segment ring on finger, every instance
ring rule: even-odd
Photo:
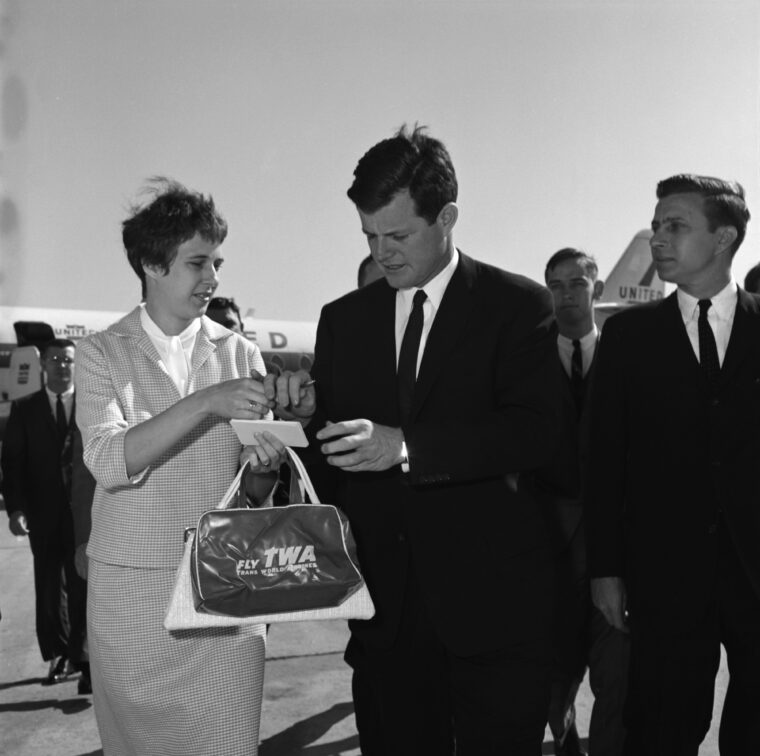
[[[250,409],[253,411],[255,411],[257,406],[257,404],[255,401],[251,400],[249,401]]]

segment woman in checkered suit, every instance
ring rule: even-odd
[[[258,347],[203,316],[218,284],[222,258],[219,248],[228,230],[211,199],[167,180],[159,182],[149,203],[135,210],[123,225],[123,239],[130,264],[142,281],[144,303],[106,330],[80,341],[77,356],[78,421],[83,435],[85,461],[97,480],[89,545],[88,628],[96,714],[105,756],[249,756],[256,753],[262,689],[264,640],[262,627],[166,632],[162,623],[182,551],[184,528],[194,526],[200,514],[219,502],[244,457],[252,463],[246,484],[249,497],[262,502],[269,494],[286,451],[277,439],[267,434],[260,446],[242,448],[228,422],[229,418],[258,419],[269,410],[259,377],[265,369]]]

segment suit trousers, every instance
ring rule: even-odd
[[[53,535],[38,536],[30,533],[30,544],[33,556],[35,595],[35,619],[38,642],[43,660],[49,661],[59,656],[67,657],[76,667],[87,659],[85,650],[87,583],[79,577],[75,569],[73,545],[63,543]]]
[[[534,635],[520,643],[489,652],[466,657],[454,655],[442,644],[428,615],[417,579],[410,568],[407,579],[402,619],[396,643],[388,650],[369,649],[354,632],[346,652],[346,660],[354,670],[352,685],[362,756],[449,756],[456,752],[457,756],[538,756],[541,750],[548,707],[551,663],[551,638],[549,633]]]
[[[628,679],[629,649],[629,637],[609,624],[604,617],[591,603],[589,582],[585,569],[585,560],[579,550],[585,550],[585,542],[580,528],[565,550],[555,556],[557,580],[557,604],[554,628],[554,666],[552,676],[552,694],[549,713],[549,724],[555,739],[559,740],[574,720],[574,701],[587,667],[589,671],[589,681],[594,697],[589,729],[589,748],[593,756],[622,756],[625,733],[623,715]]]
[[[715,679],[720,662],[720,645],[726,649],[730,678],[721,716],[719,743],[721,756],[743,756],[760,753],[760,728],[757,723],[757,711],[760,700],[760,599],[750,583],[738,557],[722,517],[716,535],[719,540],[718,568],[714,594],[702,619],[695,625],[677,634],[661,632],[638,621],[632,627],[630,683],[626,713],[627,736],[625,754],[633,756],[697,756],[700,744],[709,730],[713,707]]]

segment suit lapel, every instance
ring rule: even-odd
[[[441,371],[445,369],[455,369],[458,367],[451,364],[448,356],[451,352],[452,345],[458,342],[466,332],[473,305],[472,289],[475,278],[475,268],[472,260],[460,252],[458,265],[446,289],[427,340],[415,388],[411,417],[414,417],[424,402],[430,390]]]
[[[720,373],[720,385],[730,381],[732,376],[752,350],[752,344],[757,342],[759,334],[757,324],[760,323],[757,318],[760,311],[757,300],[739,287],[736,308],[732,327],[723,364]]]
[[[188,377],[188,387],[192,383],[201,367],[216,350],[216,343],[210,339],[206,332],[202,326],[197,335],[192,357],[192,365],[190,373]]]
[[[49,431],[53,436],[57,437],[58,433],[56,421],[51,409],[46,389],[44,386],[37,394],[35,401],[37,402],[37,411],[43,422],[47,427]]]
[[[662,338],[661,343],[665,345],[665,349],[674,357],[683,364],[692,366],[697,375],[702,376],[700,366],[687,332],[680,309],[678,305],[677,294],[675,291],[660,304],[660,309],[662,325],[660,331]]]

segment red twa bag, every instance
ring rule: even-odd
[[[201,515],[195,535],[188,539],[164,625],[170,630],[237,624],[344,618],[369,619],[374,613],[374,607],[358,567],[355,543],[346,519],[337,507],[320,504],[302,462],[292,450],[288,449],[292,472],[291,499],[305,499],[305,492],[314,504],[296,503],[288,506],[258,509],[228,508],[238,491],[245,469],[240,471],[217,508]]]

